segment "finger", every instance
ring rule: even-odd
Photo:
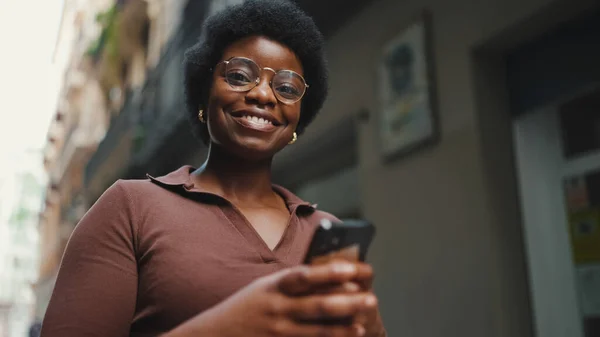
[[[299,295],[310,291],[319,287],[328,286],[335,284],[341,284],[353,280],[358,274],[358,270],[356,264],[345,262],[336,262],[317,266],[301,266],[293,268],[288,272],[283,274],[279,280],[278,285],[281,291],[289,295]]]
[[[354,323],[365,327],[369,327],[376,326],[379,319],[379,312],[378,308],[377,303],[370,305],[365,311],[361,312],[354,316]]]
[[[337,325],[325,325],[313,323],[308,324],[295,322],[290,320],[281,320],[272,325],[271,335],[276,336],[305,337],[323,336],[338,337],[360,337],[364,336],[366,332],[364,327],[360,325],[341,326]]]
[[[362,290],[362,286],[355,282],[346,282],[342,284],[337,284],[327,285],[318,288],[311,292],[311,294],[340,294],[357,293]]]
[[[353,281],[361,285],[362,290],[366,291],[371,290],[373,282],[374,275],[373,268],[369,264],[361,262],[356,262],[357,271],[357,275]]]
[[[317,295],[294,298],[290,299],[289,303],[286,307],[287,315],[291,316],[300,321],[324,319],[340,319],[350,317],[366,311],[370,309],[376,301],[375,296],[370,293],[358,293],[356,294]]]
[[[327,263],[350,263],[354,264],[357,270],[356,275],[353,281],[361,285],[361,288],[365,291],[371,290],[373,281],[374,273],[373,268],[368,264],[364,262],[352,261],[336,258]]]

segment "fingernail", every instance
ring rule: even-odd
[[[369,307],[372,307],[376,305],[377,301],[377,298],[376,300],[375,296],[370,295],[366,297],[365,301],[365,305]]]

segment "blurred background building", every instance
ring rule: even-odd
[[[43,162],[48,178],[45,196],[44,208],[41,214],[39,227],[41,239],[40,249],[42,258],[39,270],[39,278],[35,286],[37,301],[35,316],[36,320],[41,321],[51,293],[62,253],[72,229],[86,210],[83,198],[83,174],[85,166],[106,132],[110,118],[109,103],[104,96],[101,85],[102,81],[110,77],[109,67],[102,62],[94,62],[100,55],[98,45],[116,31],[111,21],[115,11],[113,1],[65,0],[55,50],[53,62],[60,77],[55,117],[50,126]],[[118,100],[114,98],[114,104],[118,104]]]
[[[45,182],[44,173],[39,163],[42,157],[40,151],[29,151],[13,159],[13,163],[5,163],[8,173],[0,178],[0,244],[0,337],[19,336],[26,336],[32,320],[35,302],[35,298],[32,286],[37,280],[39,262],[38,239],[38,222]]]
[[[377,272],[376,288],[390,336],[508,336],[587,337],[600,336],[600,66],[600,4],[594,0],[432,0],[410,1],[376,0],[295,1],[313,16],[326,37],[331,73],[331,94],[321,114],[297,143],[283,151],[274,162],[274,180],[339,217],[366,217],[375,223],[379,232],[369,257]],[[242,1],[158,0],[66,0],[55,61],[65,74],[54,121],[49,131],[44,163],[49,176],[40,224],[42,258],[36,290],[38,320],[43,317],[66,240],[82,214],[116,179],[162,175],[185,164],[201,165],[207,150],[192,137],[184,112],[181,86],[183,51],[198,39],[204,18],[223,7]],[[411,34],[413,46],[424,46],[423,53],[411,56],[418,66],[428,69],[427,78],[418,78],[433,110],[432,137],[428,144],[386,156],[381,111],[386,69],[384,55],[391,42],[412,32],[423,17],[425,34]]]

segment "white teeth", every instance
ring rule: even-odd
[[[244,118],[255,123],[264,124],[273,124],[268,120],[266,120],[262,118],[254,116],[250,116],[246,115]]]

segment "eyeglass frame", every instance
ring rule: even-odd
[[[273,88],[273,84],[272,79],[269,81],[269,85],[271,88],[276,99],[283,104],[289,105],[294,104],[300,101],[305,95],[307,90],[310,86],[306,81],[303,76],[292,70],[284,69],[277,71],[272,68],[268,67],[262,67],[252,59],[245,57],[241,57],[235,56],[225,60],[218,62],[212,70],[216,70],[216,68],[221,64],[225,64],[226,67],[233,59],[242,59],[251,62],[256,65],[262,75],[262,70],[268,70],[274,73],[273,77],[274,76],[281,72],[290,72],[298,76],[302,81],[304,85],[304,89],[298,100],[291,102],[285,102],[280,99]],[[255,80],[253,86],[245,90],[235,90],[237,92],[248,92],[253,89],[259,84],[261,80],[260,74]],[[226,76],[224,76],[225,80],[231,88],[235,89],[235,86],[230,83]]]

